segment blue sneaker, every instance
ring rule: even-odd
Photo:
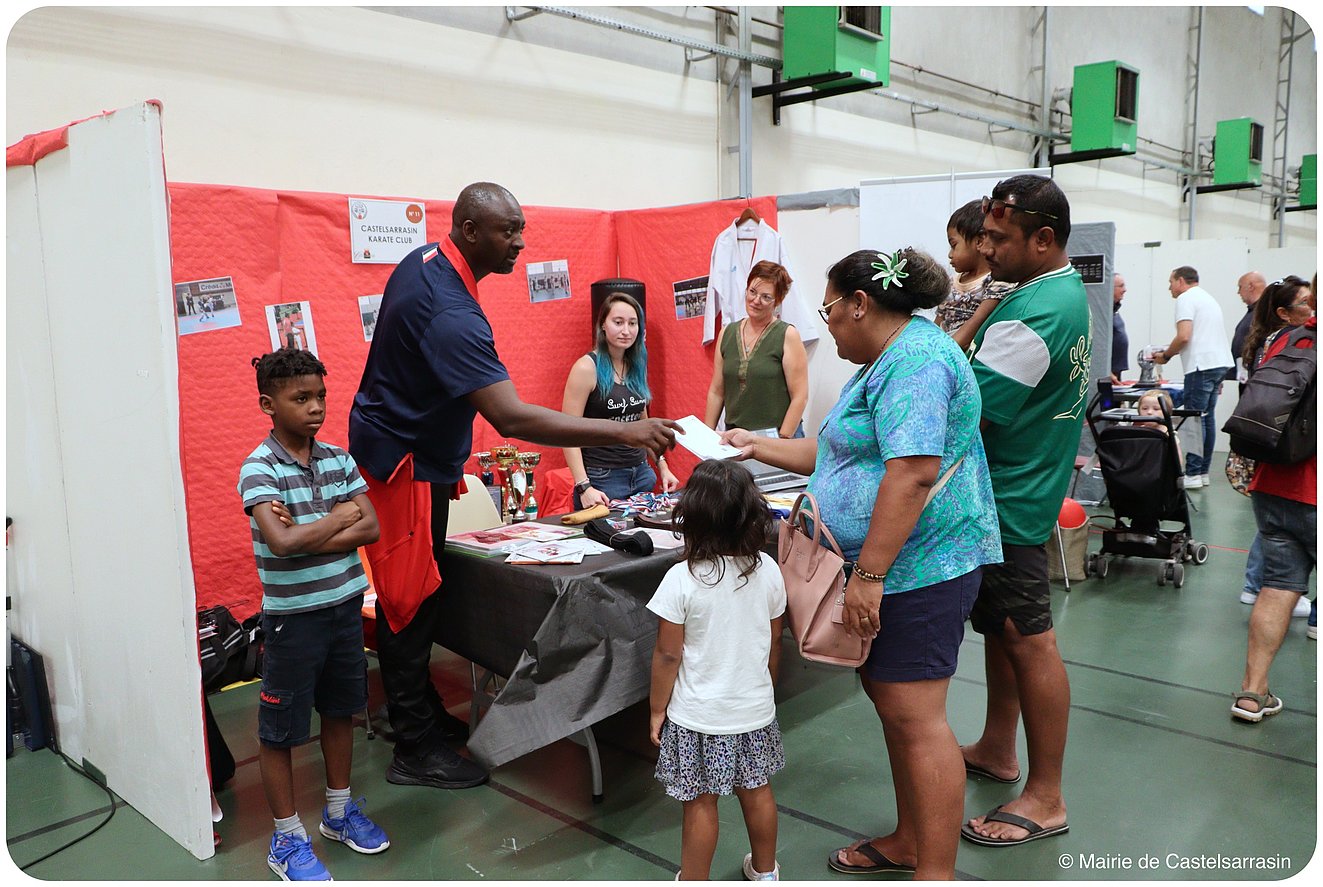
[[[359,853],[375,854],[389,849],[390,843],[384,831],[364,815],[358,805],[365,800],[361,798],[356,801],[348,801],[341,819],[331,819],[324,807],[319,829],[322,835],[331,840],[343,843]]]
[[[326,881],[333,880],[330,874],[312,851],[310,839],[295,836],[277,831],[273,834],[268,859],[268,866],[284,881]]]

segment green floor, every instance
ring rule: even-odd
[[[1156,560],[1114,561],[1108,577],[1054,590],[1056,627],[1071,683],[1072,703],[1065,781],[1070,833],[1017,848],[984,848],[961,842],[957,866],[962,878],[1003,880],[1280,879],[1300,872],[1313,854],[1317,835],[1316,642],[1306,640],[1305,619],[1295,619],[1273,669],[1272,687],[1286,701],[1283,713],[1254,727],[1232,721],[1227,710],[1243,669],[1248,608],[1237,601],[1254,521],[1248,503],[1216,476],[1213,487],[1193,493],[1195,537],[1215,547],[1207,564],[1188,567],[1184,588],[1158,587]],[[389,852],[369,858],[315,839],[321,857],[338,879],[541,880],[670,879],[678,866],[680,810],[652,780],[652,749],[646,738],[646,706],[639,705],[599,725],[606,795],[602,805],[591,804],[586,753],[566,740],[496,770],[490,785],[463,791],[394,786],[383,781],[391,746],[357,733],[354,789],[393,839]],[[773,782],[782,813],[778,858],[786,880],[850,880],[826,868],[827,852],[854,839],[891,829],[892,789],[878,722],[848,671],[807,665],[787,649],[777,695],[788,766]],[[199,863],[126,805],[96,834],[27,871],[39,879],[276,880],[264,864],[271,825],[260,787],[253,731],[256,689],[249,686],[211,697],[214,708],[239,764],[238,775],[220,794],[222,844],[214,858]],[[105,791],[74,774],[54,753],[21,751],[7,762],[7,840],[14,863],[22,866],[95,827],[109,810]],[[960,741],[971,741],[981,728],[984,703],[981,639],[970,632],[950,695],[950,719]],[[712,876],[737,880],[747,847],[737,802],[722,803],[723,831]],[[296,753],[296,776],[304,820],[315,822],[322,802],[321,763],[315,745]],[[454,712],[466,715],[467,666],[448,655],[436,663],[437,678]],[[971,816],[1013,796],[1014,787],[970,780],[965,807]],[[1217,855],[1284,858],[1280,868],[1176,868]]]

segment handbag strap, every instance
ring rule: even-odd
[[[823,536],[832,551],[843,559],[843,555],[839,546],[830,530],[821,519],[816,498],[806,490],[800,493],[796,500],[791,513],[787,521],[793,527],[802,527],[804,514],[803,507],[806,500],[809,506],[808,514],[812,516],[813,524],[812,541],[820,545]],[[807,529],[804,534],[808,536]]]
[[[952,464],[938,481],[934,485],[930,490],[925,501],[925,508],[930,504],[939,492],[943,488],[963,462],[964,456],[962,456]]]
[[[830,530],[821,519],[816,498],[810,493],[804,490],[795,500],[788,522],[793,526],[802,526],[803,506],[806,500],[813,520],[814,530],[812,538],[815,543],[820,542],[819,534],[825,537],[832,551],[843,558],[841,550]],[[953,476],[963,462],[964,456],[960,456],[947,470],[930,489],[924,504],[925,509]]]

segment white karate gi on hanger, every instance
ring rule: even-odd
[[[704,319],[703,344],[713,341],[716,335],[716,314],[721,313],[723,326],[747,317],[745,295],[749,274],[754,263],[765,260],[775,262],[785,267],[794,280],[795,274],[780,234],[764,221],[747,220],[742,226],[735,222],[721,232],[713,243]],[[819,337],[812,310],[802,297],[798,283],[793,283],[780,308],[780,317],[795,327],[805,345]],[[753,248],[750,257],[747,246],[751,241]]]

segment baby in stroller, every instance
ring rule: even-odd
[[[1154,423],[1143,423],[1149,427],[1156,428],[1164,434],[1170,434],[1169,425],[1163,419],[1165,406],[1165,415],[1170,416],[1173,406],[1171,398],[1167,392],[1160,389],[1153,389],[1142,395],[1137,403],[1137,411],[1140,416],[1154,419]],[[1175,439],[1178,459],[1183,463],[1183,456],[1180,449],[1179,439]]]
[[[1208,554],[1207,545],[1193,541],[1188,499],[1181,485],[1182,459],[1171,418],[1171,400],[1164,391],[1146,391],[1138,404],[1138,416],[1129,421],[1111,421],[1101,413],[1098,396],[1090,404],[1085,417],[1095,441],[1097,457],[1116,523],[1112,528],[1104,530],[1101,549],[1089,559],[1090,572],[1103,578],[1112,555],[1159,559],[1158,584],[1183,585],[1184,562],[1204,563]]]

